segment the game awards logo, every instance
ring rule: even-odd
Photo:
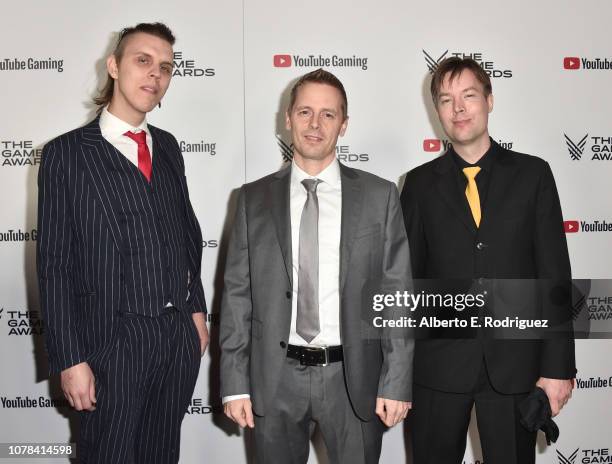
[[[444,52],[436,59],[429,54],[428,52],[423,49],[422,51],[428,68],[431,74],[433,74],[437,68],[439,63],[447,56],[448,52],[448,49]]]
[[[588,136],[588,133],[581,139],[577,143],[564,133],[564,135],[568,151],[572,160],[580,160],[584,152],[584,150]]]
[[[278,134],[276,135],[277,143],[279,148],[284,162],[290,163],[293,159],[293,143],[287,144]]]
[[[430,53],[424,49],[422,49],[427,67],[431,75],[435,72],[439,65],[445,58],[456,57],[463,59],[470,58],[477,62],[484,71],[488,74],[490,78],[509,78],[513,77],[513,71],[510,69],[503,69],[497,65],[497,63],[489,58],[484,56],[483,52],[459,51],[455,51],[451,52],[448,50],[445,51],[436,58],[436,55]]]
[[[579,451],[579,449],[576,449],[572,454],[567,457],[558,450],[556,451],[557,453],[558,460],[559,464],[575,464],[576,459]]]
[[[172,76],[175,77],[213,77],[216,73],[215,69],[202,66],[194,59],[190,57],[185,57],[183,51],[174,51],[174,55],[173,60],[174,64]]]

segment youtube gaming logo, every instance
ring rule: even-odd
[[[426,152],[439,152],[441,149],[441,140],[437,139],[425,139],[423,142],[423,150]]]
[[[577,233],[579,230],[579,222],[576,220],[567,220],[569,221],[564,221],[564,229],[565,233]]]
[[[285,54],[276,54],[273,58],[273,66],[278,68],[282,68],[291,67],[291,55]]]
[[[563,65],[564,69],[571,70],[581,69],[580,68],[580,58],[578,57],[565,57],[563,61]]]

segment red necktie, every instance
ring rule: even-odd
[[[146,132],[142,131],[135,133],[128,131],[123,135],[127,136],[136,142],[138,146],[138,167],[141,172],[150,183],[152,167],[151,157],[149,149],[146,143]]]

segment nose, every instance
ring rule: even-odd
[[[311,128],[316,129],[319,127],[319,116],[315,114],[313,114],[310,119],[310,124],[309,124]]]
[[[464,111],[464,105],[462,99],[458,98],[453,101],[453,111],[456,113],[460,113]]]
[[[149,75],[154,78],[158,78],[161,76],[161,72],[160,68],[156,65],[153,65],[150,70]]]

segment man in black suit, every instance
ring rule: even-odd
[[[535,435],[520,425],[517,406],[537,384],[547,393],[554,416],[570,398],[576,371],[573,340],[569,319],[569,302],[561,290],[570,281],[570,266],[559,199],[550,166],[542,159],[505,150],[488,136],[488,116],[493,107],[491,83],[485,71],[472,59],[449,58],[441,63],[432,78],[431,91],[437,114],[452,146],[444,155],[409,172],[406,177],[401,199],[411,252],[413,278],[456,287],[461,280],[469,282],[467,288],[484,296],[485,306],[476,317],[494,313],[498,317],[511,315],[513,309],[530,317],[547,316],[566,332],[548,338],[503,340],[476,324],[473,332],[456,337],[418,339],[415,346],[413,441],[416,464],[459,464],[464,454],[471,409],[475,405],[485,462],[497,464],[529,464],[535,461]],[[501,294],[505,297],[512,294],[516,302],[499,304]],[[540,301],[527,295],[544,294]]]
[[[38,270],[42,309],[46,324],[46,339],[51,374],[60,373],[62,390],[72,406],[81,413],[77,452],[80,462],[97,463],[178,463],[180,444],[180,426],[197,380],[201,356],[209,340],[205,320],[206,307],[201,279],[202,234],[188,197],[183,158],[173,135],[147,124],[145,115],[161,102],[172,78],[174,34],[164,25],[156,22],[123,29],[114,53],[107,59],[108,83],[95,102],[100,106],[98,117],[83,127],[57,137],[45,146],[39,175],[38,248]]]

